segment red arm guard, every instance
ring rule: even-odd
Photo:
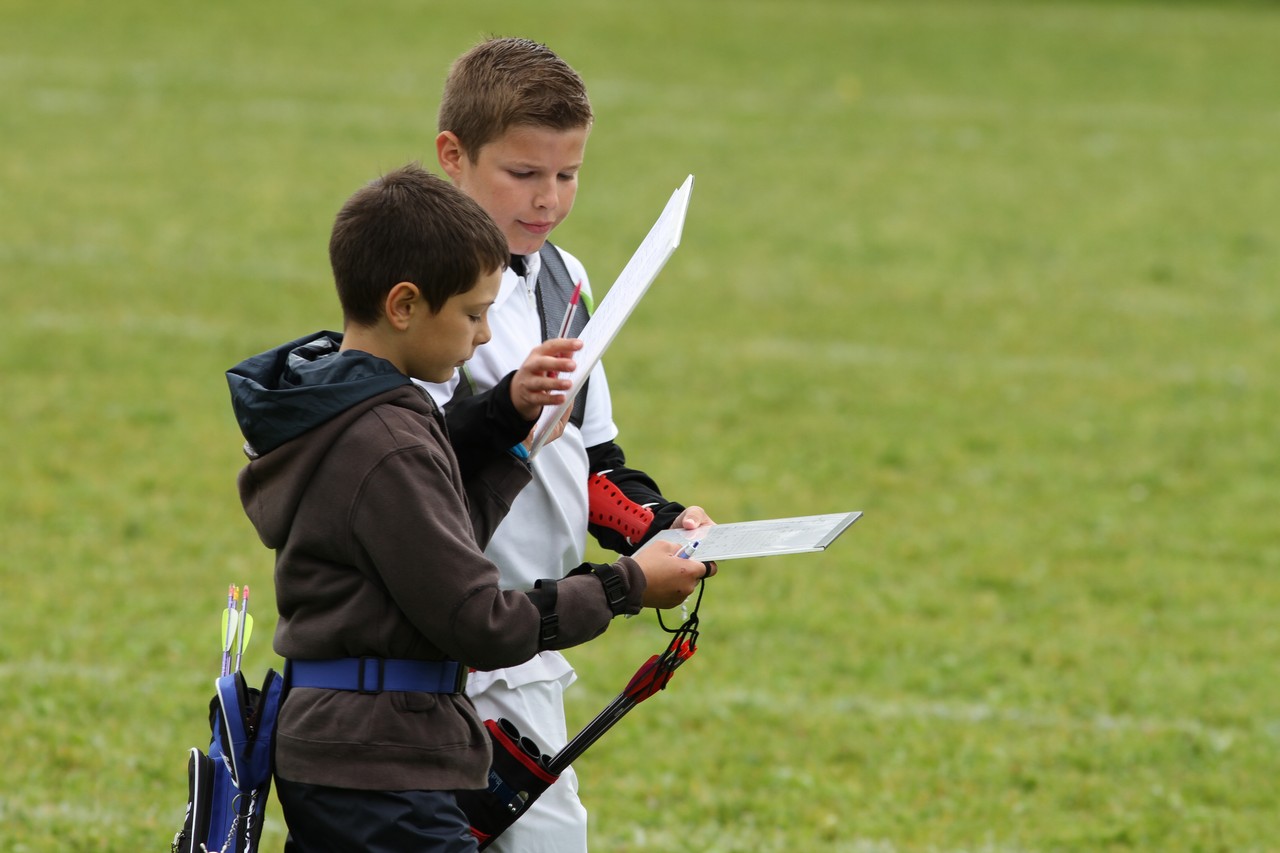
[[[593,524],[608,528],[624,536],[631,545],[638,544],[649,529],[655,516],[651,510],[632,501],[602,474],[592,474],[588,480],[589,521]]]

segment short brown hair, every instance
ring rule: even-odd
[[[367,326],[378,323],[386,296],[399,281],[417,284],[432,312],[438,312],[450,297],[471,290],[482,276],[504,268],[509,258],[506,237],[480,205],[447,181],[430,174],[414,162],[384,175],[352,194],[336,216],[328,249],[334,278],[345,321]]]
[[[576,71],[545,45],[524,38],[492,38],[478,44],[454,61],[446,80],[438,116],[438,132],[451,131],[474,163],[482,147],[515,126],[528,126],[566,131],[591,126],[593,115],[584,83]]]

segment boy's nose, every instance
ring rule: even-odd
[[[539,186],[535,199],[535,205],[541,209],[555,209],[558,204],[558,193],[555,180],[552,180]]]

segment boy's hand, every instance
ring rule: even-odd
[[[634,556],[646,577],[647,584],[642,600],[642,606],[663,609],[679,606],[694,592],[698,581],[715,574],[717,570],[715,563],[705,563],[692,559],[674,556],[682,547],[674,542],[656,541]]]
[[[573,407],[568,407],[559,419],[551,428],[545,443],[549,444],[555,441],[561,437],[573,413]],[[526,441],[528,445],[532,444],[533,431],[531,430],[530,434]]]
[[[534,348],[513,377],[510,387],[513,405],[525,420],[536,420],[545,405],[558,405],[564,401],[564,392],[572,386],[570,380],[559,375],[574,372],[576,364],[572,359],[572,353],[582,349],[582,340],[558,338],[548,340]]]
[[[696,506],[689,506],[675,519],[671,525],[670,529],[694,530],[703,526],[715,524],[703,508]]]

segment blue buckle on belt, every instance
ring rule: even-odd
[[[362,656],[357,659],[356,692],[363,694],[370,695],[383,692],[385,670],[383,660],[378,658],[373,658]],[[374,665],[373,670],[376,677],[376,686],[372,688],[366,688],[366,674],[369,668],[368,664],[372,661]]]

